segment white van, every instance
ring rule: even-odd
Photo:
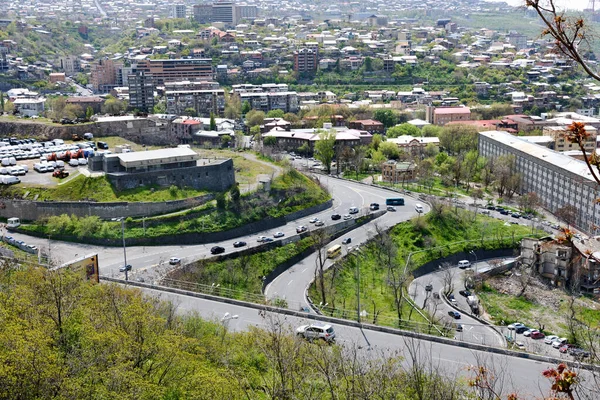
[[[7,221],[7,228],[9,229],[14,228],[18,228],[16,227],[20,226],[20,219],[15,217],[11,218],[10,217]]]
[[[415,207],[416,212],[419,213],[423,213],[424,211],[423,206],[420,204],[416,204]]]
[[[466,269],[470,267],[471,265],[470,261],[466,260],[460,260],[458,263],[458,267],[461,269]]]
[[[60,146],[65,144],[63,140],[61,139],[54,139],[53,141],[53,145],[56,146]]]
[[[356,207],[350,207],[349,209],[349,213],[352,214],[357,214],[359,211],[360,210]]]

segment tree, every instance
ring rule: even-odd
[[[284,111],[280,109],[275,109],[269,111],[266,116],[268,118],[283,118],[284,114]]]
[[[495,177],[496,186],[496,190],[499,196],[501,197],[505,196],[509,198],[518,190],[520,183],[521,176],[515,173],[515,155],[503,155],[496,158],[493,163],[493,173]]]
[[[439,135],[442,129],[442,127],[435,125],[426,125],[421,128],[422,136],[427,137],[439,137]]]
[[[524,194],[519,197],[517,201],[519,205],[519,207],[522,211],[527,213],[531,213],[535,212],[536,208],[542,203],[538,195],[534,192],[529,192]]]
[[[554,213],[558,219],[570,226],[577,220],[578,210],[575,206],[569,205],[565,205],[565,206],[558,208]]]
[[[326,168],[327,174],[331,174],[331,164],[333,160],[335,153],[336,131],[332,129],[328,131],[321,131],[319,134],[319,140],[314,144],[315,152],[315,156]]]
[[[266,146],[275,146],[277,143],[277,138],[274,136],[266,136],[263,141],[263,144]]]
[[[369,72],[373,70],[373,61],[370,56],[369,58],[367,55],[364,60],[364,65],[365,71],[367,71]]]
[[[251,128],[255,126],[258,126],[263,124],[265,117],[265,113],[262,111],[253,109],[246,114],[246,125]]]
[[[0,112],[4,112],[5,104],[4,93],[0,91]]]
[[[221,136],[221,143],[222,147],[229,147],[230,144],[232,140],[231,136],[226,134]]]
[[[118,99],[108,95],[108,99],[105,102],[102,107],[103,112],[107,114],[116,115],[120,114],[126,110],[126,104],[122,101]]]
[[[15,108],[14,103],[10,101],[7,101],[4,106],[4,112],[10,113],[14,112]]]
[[[94,112],[91,106],[88,106],[86,110],[86,120],[90,120],[94,114]]]
[[[307,142],[304,142],[297,150],[298,153],[304,155],[308,155],[310,152],[310,147]]]
[[[252,109],[250,104],[248,101],[244,101],[242,104],[241,113],[243,115],[245,115]]]
[[[399,158],[400,154],[398,147],[395,143],[389,142],[383,142],[379,147],[379,152],[381,152],[387,159],[391,159],[396,160]]]
[[[374,112],[373,119],[378,121],[383,124],[385,128],[393,127],[397,122],[398,118],[396,113],[392,110],[388,109],[379,109]]]
[[[217,130],[217,126],[214,113],[211,112],[210,115],[209,129],[212,131],[216,131]]]
[[[241,98],[237,95],[231,95],[225,90],[225,102],[224,117],[230,119],[236,120],[240,118],[241,114]]]
[[[377,151],[379,148],[380,144],[384,141],[384,137],[382,135],[378,134],[374,134],[371,141],[371,144],[370,144],[373,149]]]
[[[186,116],[193,117],[197,117],[197,113],[196,109],[192,107],[189,107],[185,109],[183,113]]]
[[[477,142],[478,133],[476,127],[461,125],[451,125],[443,128],[440,132],[439,136],[440,142],[440,146],[444,149],[451,155],[455,155],[468,152],[468,151],[477,149]]]
[[[408,123],[404,123],[393,127],[387,130],[386,135],[387,137],[394,138],[401,136],[407,135],[414,136],[421,136],[421,130],[415,126]]]

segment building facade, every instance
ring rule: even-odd
[[[145,73],[145,72],[140,71],[133,74],[128,74],[129,102],[129,107],[144,113],[152,113],[155,104],[154,97],[154,92],[155,88],[152,74]]]
[[[102,93],[107,93],[115,87],[122,86],[122,79],[119,79],[118,73],[122,67],[122,63],[117,63],[109,59],[99,60],[97,64],[93,65],[90,77],[90,83],[94,91]]]
[[[412,163],[408,162],[398,162],[390,160],[382,164],[381,168],[382,170],[382,180],[385,182],[396,183],[400,183],[414,180],[416,176],[416,165]]]
[[[311,73],[316,72],[318,64],[318,50],[313,48],[303,48],[294,52],[294,71],[301,73]]]
[[[531,143],[502,131],[488,131],[479,133],[479,155],[493,159],[499,156],[508,154],[515,156],[515,171],[521,175],[520,194],[535,192],[539,197],[543,207],[552,212],[566,206],[574,206],[577,210],[575,217],[574,226],[589,234],[594,232],[596,226],[600,226],[600,205],[595,200],[600,197],[598,185],[592,177],[585,162],[571,158],[565,155],[538,145]]]
[[[568,126],[551,126],[543,128],[543,135],[553,139],[553,143],[551,143],[550,148],[560,152],[576,150],[580,150],[579,145],[571,142],[567,139],[568,135]],[[585,130],[589,135],[584,143],[584,147],[587,153],[591,154],[596,150],[597,142],[597,129],[594,127],[589,125],[585,125]]]
[[[246,92],[238,93],[242,104],[247,100],[252,109],[260,110],[266,112],[277,109],[283,110],[285,112],[297,112],[299,108],[298,97],[296,92],[289,92]]]
[[[176,4],[171,6],[170,11],[170,17],[172,18],[181,19],[185,19],[187,10],[185,4]]]
[[[167,111],[168,114],[183,115],[185,110],[192,107],[196,112],[198,116],[205,117],[210,117],[211,113],[221,117],[224,113],[225,105],[225,94],[223,89],[192,89],[188,90],[168,90],[165,92]]]
[[[143,72],[153,76],[155,86],[163,85],[166,82],[189,80],[195,81],[208,80],[213,80],[213,74],[212,59],[166,59],[144,60],[139,61],[134,69],[134,72]]]

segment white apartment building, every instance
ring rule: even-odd
[[[594,226],[600,226],[600,205],[594,201],[600,197],[599,185],[595,182],[585,162],[578,160],[536,144],[532,143],[503,131],[488,131],[479,133],[479,152],[482,157],[493,158],[510,153],[515,156],[516,172],[520,173],[522,177],[520,193],[534,192],[539,196],[543,207],[551,212],[568,205],[574,206],[578,211],[575,222],[575,226],[590,235],[596,235]]]

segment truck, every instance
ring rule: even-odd
[[[476,315],[479,315],[479,300],[476,296],[472,295],[467,297],[467,303],[471,309],[471,312]]]

